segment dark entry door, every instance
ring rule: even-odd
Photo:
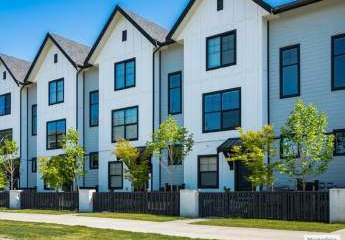
[[[252,187],[250,182],[247,180],[247,176],[248,178],[250,172],[249,171],[247,167],[240,161],[236,161],[235,164],[235,191],[252,191]]]

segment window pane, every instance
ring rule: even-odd
[[[214,113],[206,113],[205,116],[205,129],[206,131],[219,130],[221,127],[221,114],[220,112],[216,112]]]
[[[298,63],[298,50],[297,48],[293,48],[293,49],[284,50],[282,54],[282,60],[283,65],[289,65]]]
[[[133,61],[126,63],[126,87],[134,86],[135,78],[135,65],[134,61]]]
[[[240,107],[240,92],[238,91],[233,91],[225,93],[223,95],[222,101],[223,99],[222,105],[222,109],[225,110],[236,109]]]
[[[226,65],[227,64],[231,64],[235,62],[235,37],[232,33],[231,35],[229,35],[222,37],[222,64]]]
[[[336,143],[335,150],[336,154],[345,154],[345,132],[337,132],[336,135]]]
[[[221,109],[221,94],[215,94],[211,95],[206,95],[205,98],[205,112],[209,112],[220,111]]]
[[[115,78],[116,80],[115,89],[121,89],[125,87],[125,78],[124,73],[125,75],[125,71],[124,67],[125,68],[124,64],[116,64],[115,71]]]
[[[339,56],[335,58],[334,63],[334,81],[335,87],[345,87],[345,55],[341,56]]]
[[[234,129],[238,127],[240,127],[241,123],[240,125],[241,120],[240,111],[238,110],[232,110],[234,111],[229,111],[223,112],[223,116],[222,114],[223,120],[223,124],[222,128],[225,129]]]
[[[110,172],[109,170],[110,175],[122,175],[122,165],[119,161],[118,163],[111,163],[110,166],[110,170],[109,168]]]
[[[12,129],[8,129],[10,130],[1,130],[0,133],[0,142],[4,141],[5,140],[12,140]]]
[[[56,82],[51,82],[49,85],[49,103],[53,104],[56,103]]]
[[[62,98],[64,97],[63,92],[64,88],[63,90],[64,87],[63,86],[64,82],[62,81],[58,81],[57,84],[57,102],[61,102],[65,99]]]
[[[113,188],[121,188],[122,186],[122,177],[120,176],[111,176],[110,179],[111,183],[110,181],[110,187]]]
[[[113,112],[113,124],[114,126],[119,125],[123,125],[125,122],[124,111],[115,111],[117,112]]]
[[[5,115],[5,97],[4,96],[0,96],[0,115]]]
[[[201,158],[200,159],[200,171],[202,172],[217,171],[217,158],[215,157],[203,157]]]
[[[55,134],[56,128],[56,123],[54,122],[50,123],[48,123],[48,130],[47,128],[48,135]]]
[[[125,137],[125,128],[124,126],[120,126],[118,127],[113,127],[113,141],[117,141],[121,139],[124,139]]]
[[[181,85],[181,74],[172,74],[174,75],[170,75],[169,78],[169,88],[179,88]]]
[[[283,70],[282,74],[283,86],[283,95],[286,96],[291,95],[298,94],[298,66],[296,65],[291,65],[293,66],[284,67]]]
[[[91,93],[90,98],[90,104],[98,104],[99,99],[99,95],[98,91],[96,92]]]
[[[200,173],[201,175],[200,181],[201,186],[208,186],[212,187],[217,186],[217,172],[206,172],[204,173]]]
[[[126,126],[126,139],[136,139],[137,137],[137,125],[135,124],[136,125],[132,125]]]
[[[343,38],[335,39],[334,46],[334,54],[337,55],[341,54],[345,54],[345,37]]]
[[[124,123],[128,124],[135,123],[137,122],[137,108],[134,108],[126,110],[126,118],[125,116],[126,122]]]
[[[211,68],[220,66],[221,62],[220,61],[220,54],[221,46],[220,48],[221,41],[220,37],[215,37],[217,38],[208,39],[207,43],[207,47],[208,67]]]
[[[181,94],[180,88],[175,88],[170,90],[170,113],[176,113],[181,111]]]
[[[65,134],[65,121],[58,121],[56,125],[56,130],[57,134]]]

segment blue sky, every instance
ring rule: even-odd
[[[97,37],[116,4],[118,4],[139,14],[159,24],[168,29],[170,29],[188,2],[188,0],[1,0],[0,9],[0,29],[2,29],[2,34],[0,34],[0,52],[28,60],[32,60],[34,57],[47,32],[53,32],[87,45],[91,46]],[[285,3],[292,0],[267,0],[270,4],[275,5]]]

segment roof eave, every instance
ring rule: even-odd
[[[18,80],[17,79],[14,75],[13,73],[6,63],[2,58],[0,55],[0,60],[3,64],[11,76],[14,81],[19,88],[19,85],[20,81]]]
[[[302,7],[315,3],[323,1],[324,0],[304,0],[306,1],[301,1],[289,3],[279,6],[273,9],[273,14],[277,14],[292,10],[298,8]]]

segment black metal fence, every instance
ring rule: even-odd
[[[0,208],[9,208],[9,192],[7,191],[3,191],[5,192],[0,192]]]
[[[199,198],[199,212],[202,217],[220,217],[266,219],[288,220],[328,222],[329,220],[329,192],[231,192],[229,193],[200,193]]]
[[[55,192],[40,192],[26,191],[21,193],[21,209],[40,209],[63,210],[78,210],[79,206],[79,196],[78,192],[63,192],[59,193]]]
[[[132,213],[145,213],[178,216],[180,213],[180,196],[179,192],[153,192],[147,193],[143,192],[137,193],[126,193],[122,192],[106,193],[94,193],[94,211],[99,212],[107,211],[111,212]]]

